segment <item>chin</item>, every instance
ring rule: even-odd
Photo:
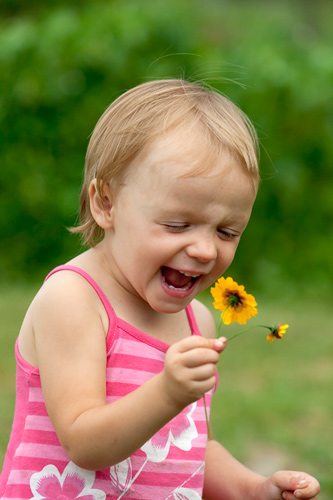
[[[193,299],[191,297],[191,299],[184,301],[183,300],[181,304],[174,303],[160,304],[150,304],[150,307],[155,311],[162,314],[172,314],[177,313],[183,310],[191,303]]]

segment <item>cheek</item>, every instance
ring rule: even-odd
[[[229,247],[225,247],[220,253],[219,261],[219,265],[224,268],[223,273],[230,266],[234,259],[238,245],[230,245]]]

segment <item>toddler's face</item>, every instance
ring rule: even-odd
[[[208,287],[225,272],[233,260],[241,235],[249,220],[256,193],[251,181],[236,162],[227,154],[217,160],[216,164],[200,175],[181,177],[193,171],[193,153],[179,134],[171,134],[156,141],[151,147],[147,155],[138,160],[132,167],[124,185],[116,195],[112,209],[113,217],[113,227],[106,231],[105,243],[112,259],[112,267],[115,278],[126,293],[131,294],[154,310],[165,313],[178,312],[191,302],[196,295]]]

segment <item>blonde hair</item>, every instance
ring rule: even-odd
[[[133,161],[152,141],[163,134],[176,128],[190,129],[199,123],[205,132],[200,143],[200,153],[203,147],[210,155],[219,153],[226,150],[235,158],[257,186],[259,180],[257,136],[253,126],[246,115],[228,99],[216,91],[199,84],[181,80],[174,79],[153,81],[142,84],[124,93],[109,106],[98,121],[90,139],[86,156],[84,181],[80,198],[80,225],[70,231],[83,233],[84,242],[92,247],[104,237],[104,230],[97,225],[90,211],[89,188],[91,181],[96,179],[96,189],[101,200],[102,198],[102,188],[104,183],[119,186]]]

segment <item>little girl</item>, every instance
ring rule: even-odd
[[[216,365],[226,345],[223,338],[215,341],[215,325],[210,313],[195,297],[223,274],[232,262],[241,236],[249,220],[259,181],[255,133],[247,118],[226,98],[199,85],[176,79],[143,84],[125,93],[107,109],[97,124],[88,146],[84,183],[81,196],[81,225],[73,231],[82,232],[91,249],[51,272],[29,308],[16,343],[17,375],[17,399],[13,428],[1,477],[0,494],[2,499],[91,500],[95,499],[194,500],[205,499],[240,500],[317,499],[319,483],[309,475],[292,471],[276,472],[269,480],[238,463],[217,441],[207,440],[203,395],[208,407],[217,382]]]

